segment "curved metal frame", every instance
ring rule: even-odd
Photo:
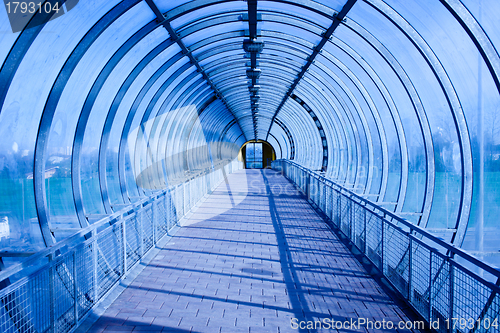
[[[257,60],[262,71],[259,114],[252,119],[246,79],[241,80],[247,66],[240,40],[248,36],[248,31],[223,31],[187,46],[183,42],[195,34],[216,27],[231,26],[233,22],[256,24],[238,10],[223,11],[190,18],[174,30],[169,22],[200,9],[227,2],[224,0],[201,0],[183,4],[162,14],[152,0],[146,0],[157,19],[137,28],[136,33],[120,46],[100,70],[80,112],[74,135],[71,174],[75,211],[81,227],[88,226],[82,195],[80,159],[89,118],[102,89],[113,71],[134,46],[159,26],[164,26],[171,37],[153,48],[128,74],[113,98],[102,128],[98,156],[99,187],[105,213],[112,213],[113,207],[109,197],[106,170],[110,136],[119,108],[126,94],[134,94],[134,100],[125,120],[121,133],[118,156],[119,187],[124,204],[140,190],[127,183],[126,156],[126,142],[132,126],[154,119],[152,130],[146,133],[147,138],[170,150],[174,149],[167,138],[174,133],[190,139],[195,124],[191,118],[179,126],[167,122],[159,123],[159,114],[192,105],[212,129],[209,142],[217,142],[237,138],[238,142],[255,131],[258,137],[272,135],[283,153],[281,136],[286,136],[290,149],[290,159],[295,158],[317,144],[296,122],[301,116],[297,106],[287,101],[289,96],[296,96],[314,110],[320,123],[317,127],[323,142],[323,166],[328,165],[328,174],[363,187],[364,195],[378,195],[377,201],[383,202],[389,179],[389,145],[385,132],[388,125],[395,130],[399,152],[401,167],[395,212],[402,212],[408,189],[409,157],[406,133],[393,96],[369,61],[332,34],[338,26],[349,29],[367,45],[377,52],[405,89],[419,125],[426,158],[426,183],[423,202],[418,223],[425,228],[429,219],[434,195],[435,167],[432,131],[417,89],[403,67],[385,46],[361,25],[345,17],[357,1],[349,0],[339,14],[323,4],[298,0],[272,0],[295,9],[288,13],[264,9],[256,20],[291,26],[317,36],[322,41],[317,45],[285,31],[256,30],[256,34],[267,42],[263,52]],[[461,184],[460,203],[452,242],[461,246],[465,235],[472,203],[472,147],[466,120],[458,94],[439,59],[423,37],[401,15],[382,0],[362,0],[400,31],[412,44],[434,75],[448,104],[460,148]],[[130,9],[139,4],[140,0],[124,0],[99,19],[74,48],[54,80],[40,119],[33,163],[35,205],[45,245],[53,244],[45,187],[45,168],[50,130],[60,98],[74,70],[89,49],[108,27]],[[439,0],[464,29],[476,47],[489,71],[498,91],[500,92],[500,57],[489,37],[465,6],[459,0]],[[44,28],[44,24],[24,29],[7,55],[0,71],[0,106],[4,104],[11,83],[27,51]],[[165,50],[175,45],[180,49],[152,74],[138,92],[128,90],[147,66]],[[372,142],[380,143],[383,170],[379,186],[371,171],[376,157]],[[298,10],[308,11],[332,21],[332,25],[327,27],[297,15]],[[324,45],[339,50],[356,63],[357,69],[350,68],[327,50],[321,51]],[[372,86],[365,86],[355,71],[362,71],[370,78]],[[368,175],[363,183],[358,175],[364,163],[368,164]],[[381,118],[378,108],[387,108],[392,122]],[[150,181],[158,187],[162,186],[159,169]],[[157,161],[167,152],[158,150],[151,156]],[[341,176],[342,171],[354,164],[354,173]],[[132,163],[141,168],[146,166],[130,155]],[[378,94],[385,104],[376,103],[371,94]],[[368,152],[365,163],[361,160],[366,144]],[[223,104],[214,103],[214,94]],[[374,122],[376,129],[368,124],[368,119]],[[285,55],[288,62],[278,62]],[[136,149],[142,144],[135,140]],[[276,117],[280,111],[284,116]]]

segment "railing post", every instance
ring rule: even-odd
[[[408,233],[409,241],[409,266],[408,285],[408,300],[411,305],[412,302],[412,274],[413,268],[412,270],[413,254],[413,241],[411,237],[411,230],[409,234]]]
[[[97,275],[98,265],[98,255],[97,234],[97,230],[93,228],[92,232],[92,236],[93,242],[92,241],[93,251],[93,261],[94,263],[93,268],[94,288],[94,304],[96,304],[98,300],[99,290],[98,273]]]
[[[310,182],[311,182],[310,175],[309,173],[306,173],[306,197],[309,201],[311,197]]]
[[[382,235],[381,250],[381,271],[383,276],[385,276],[384,268],[385,250],[384,251],[385,245],[385,225],[384,227],[385,221],[385,212],[381,221],[381,231]]]
[[[79,321],[78,314],[78,291],[77,264],[77,252],[75,249],[73,252],[73,280],[74,286],[73,290],[74,296],[74,313],[75,327],[77,326]]]
[[[453,265],[451,259],[449,259],[449,298],[450,296],[449,303],[449,317],[447,318],[454,318],[454,272]],[[450,332],[450,333],[454,331],[453,329],[453,325],[449,325],[448,331]]]
[[[172,225],[172,222],[174,214],[174,209],[172,203],[172,199],[170,193],[170,189],[169,192],[169,196],[165,198],[166,215],[167,221],[167,235]]]
[[[192,197],[191,194],[192,180],[189,180],[186,187],[187,195],[187,200],[185,212],[189,211],[189,210],[191,206]]]
[[[186,189],[186,185],[184,182],[181,186],[182,191],[182,208],[181,217],[185,215],[185,205]]]
[[[363,252],[366,256],[367,252],[367,224],[366,209],[367,208],[363,207],[363,215],[364,233],[363,231],[364,237],[364,245]]]
[[[139,228],[140,244],[140,259],[141,257],[141,260],[144,255],[144,222],[145,210],[145,206],[141,207],[137,213],[138,215]]]
[[[55,284],[54,277],[55,274],[54,269],[55,271],[54,262],[54,255],[53,253],[48,256],[48,257],[50,265],[49,272],[49,296],[50,300],[49,309],[50,330],[51,332],[56,333],[56,325],[55,304],[55,287],[54,282]]]
[[[432,253],[434,252],[431,249],[429,252],[429,317],[428,319],[430,323],[432,320],[432,315],[433,299],[432,295],[433,291],[432,289],[433,285],[433,276],[432,271],[433,257]]]
[[[122,225],[122,255],[123,271],[122,278],[124,277],[127,271],[127,251],[126,232],[126,220],[122,217],[120,218]]]
[[[323,187],[322,185],[323,192],[322,190],[323,198],[323,206],[326,214],[327,208],[327,185],[324,181],[323,183]]]
[[[158,209],[158,199],[159,201],[158,197],[157,199],[153,201],[152,206],[152,231],[153,243],[153,247],[156,246],[156,229],[157,223],[156,219],[158,215],[157,213]]]
[[[337,197],[336,214],[336,224],[340,229],[341,225],[341,196],[340,192],[337,192]]]
[[[305,171],[303,171],[306,175],[306,185],[307,199],[310,200],[311,200],[311,188],[310,190],[311,184],[311,179],[310,174]]]
[[[355,222],[356,224],[355,217],[355,210],[353,201],[351,197],[349,197],[349,203],[348,208],[349,212],[349,236],[352,242],[354,243],[355,241]]]

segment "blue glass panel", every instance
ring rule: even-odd
[[[103,127],[107,114],[104,110],[109,110],[114,97],[118,91],[120,85],[126,78],[130,72],[144,56],[160,43],[168,38],[168,34],[163,27],[159,27],[135,46],[125,56],[119,63],[108,78],[95,102],[88,121],[83,144],[84,148],[81,164],[82,179],[86,179],[86,183],[84,199],[87,204],[86,209],[90,214],[98,214],[103,213],[103,208],[101,202],[100,188],[98,182],[99,178],[98,169],[98,153]],[[110,170],[112,174],[119,175],[117,169]]]
[[[4,155],[4,163],[2,168],[8,176],[18,186],[10,188],[16,193],[10,193],[9,198],[16,198],[16,204],[10,204],[4,216],[9,220],[10,236],[5,238],[6,246],[15,246],[17,251],[27,248],[43,246],[35,210],[33,190],[33,155],[40,116],[53,82],[71,51],[88,29],[104,14],[115,5],[117,1],[110,1],[99,5],[82,3],[70,12],[46,24],[27,52],[13,79],[6,97],[4,108],[0,114],[2,141],[0,145],[0,155]],[[71,138],[68,143],[60,142],[56,145],[49,143],[46,178],[47,203],[50,214],[62,213],[75,221],[73,201],[69,179],[69,160],[71,153]],[[65,116],[54,119],[53,133],[61,140],[70,136],[67,130],[67,120]],[[2,43],[2,53],[10,46]],[[80,9],[87,14],[81,16]],[[12,39],[5,37],[5,43]],[[26,86],[29,81],[29,94]],[[8,203],[10,199],[0,201]]]
[[[200,40],[211,37],[215,35],[231,31],[243,31],[248,30],[248,22],[242,21],[237,21],[239,22],[226,23],[213,26],[197,31],[187,36],[182,39],[185,44],[188,45],[198,42]]]
[[[180,49],[177,44],[173,44],[161,53],[146,66],[142,72],[138,75],[125,95],[118,109],[117,114],[112,126],[108,148],[107,171],[107,177],[111,203],[120,204],[123,199],[121,193],[118,176],[116,173],[118,166],[118,151],[123,128],[127,116],[137,96],[142,88],[154,73],[167,61],[180,51]],[[169,76],[163,77],[163,81]],[[158,88],[159,83],[156,88]]]
[[[72,147],[77,120],[88,93],[100,72],[109,59],[124,42],[141,27],[154,18],[154,14],[148,9],[146,4],[141,2],[125,13],[103,32],[99,38],[93,43],[82,58],[69,79],[56,109],[55,118],[65,118],[65,137],[55,137],[55,126],[51,131],[49,139],[49,149],[57,150],[61,147]],[[100,199],[100,193],[98,181],[98,177],[93,177],[89,174],[81,173],[82,197],[86,214],[103,212],[102,202],[95,202],[90,198]],[[70,223],[75,224],[74,218],[68,209],[63,209],[59,211],[52,210],[52,221],[62,226]],[[97,160],[98,151],[82,148],[82,156],[83,165],[86,160]],[[69,190],[61,201],[71,204]],[[70,182],[69,174],[64,180]],[[84,166],[83,173],[87,170]],[[95,162],[93,167],[97,167]],[[47,169],[51,166],[47,164]],[[100,138],[100,134],[96,135]],[[51,161],[49,157],[48,163]]]
[[[403,1],[392,1],[391,5],[407,19],[430,45],[444,67],[459,98],[466,120],[472,145],[474,180],[474,184],[471,214],[469,222],[467,248],[482,251],[498,251],[499,236],[485,240],[484,235],[500,235],[496,216],[500,213],[500,205],[497,199],[497,173],[500,169],[496,158],[500,124],[498,120],[500,97],[490,74],[476,47],[466,32],[444,6],[437,2],[432,7],[420,5],[410,7]],[[456,177],[460,162],[459,147],[456,137],[447,133],[456,131],[450,118],[441,112],[429,112],[431,124],[435,129],[435,142],[439,140],[438,145],[440,161],[447,167],[438,171],[436,179],[437,189],[447,189],[437,193],[434,202],[436,209],[433,213],[436,219],[446,220],[439,212],[446,210],[456,210],[460,203],[454,192],[458,192],[460,183]],[[474,5],[470,1],[466,3],[481,22],[493,43],[498,43],[498,34],[492,30],[498,26],[498,20],[492,18],[499,8],[498,3],[490,1],[479,1]],[[433,19],[422,19],[421,14],[430,11]],[[475,233],[477,224],[482,225],[482,232]],[[484,186],[483,195],[479,194],[481,182]],[[497,260],[496,264],[500,263],[497,259],[489,258],[486,260]],[[447,227],[455,222],[449,220]],[[481,171],[481,163],[485,163]]]
[[[316,45],[321,41],[321,36],[315,34],[303,29],[285,24],[273,22],[264,21],[260,23],[259,27],[263,30],[273,31],[280,32],[293,36],[297,36],[310,42]]]
[[[174,8],[182,5],[192,0],[178,0],[174,1],[168,0],[155,0],[155,3],[162,12],[164,13]]]
[[[3,64],[4,61],[11,48],[20,34],[20,32],[12,33],[10,23],[4,6],[0,6],[0,46],[1,44],[0,51],[0,64]]]
[[[500,31],[500,23],[498,19],[500,16],[500,3],[496,0],[460,0],[467,8],[478,22],[486,33],[498,52],[500,49],[500,36],[497,31]]]
[[[237,12],[247,12],[247,5],[245,2],[237,1],[227,2],[220,4],[211,5],[183,15],[176,19],[171,22],[172,27],[177,30],[178,28],[183,26],[191,22],[195,22],[208,16],[215,15],[220,13]]]
[[[279,3],[271,1],[258,1],[257,4],[258,12],[264,13],[269,11],[274,12],[291,15],[294,15],[296,18],[310,21],[315,23],[326,28],[328,28],[332,23],[331,19],[325,16],[319,14],[307,9],[295,6],[291,6],[288,4]],[[339,10],[343,7],[338,0],[339,3],[334,3],[337,1],[325,1],[324,4],[330,8]],[[327,14],[326,10],[321,12],[324,14]]]
[[[423,138],[416,112],[407,92],[398,77],[389,66],[379,53],[369,45],[351,30],[341,25],[335,32],[335,36],[351,47],[356,52],[361,55],[379,76],[384,83],[394,100],[395,105],[399,111],[405,133],[407,138],[409,161],[409,169],[410,175],[408,191],[411,195],[406,204],[410,204],[411,208],[405,208],[410,211],[413,209],[421,210],[425,188],[422,184],[418,185],[420,180],[425,179],[426,163]],[[415,53],[410,53],[410,58],[404,58],[408,51],[401,47],[398,43],[408,43],[395,32],[394,41],[388,43],[387,47],[399,47],[400,53],[393,53],[400,60],[402,58],[410,64],[413,58],[418,62],[418,55]],[[354,15],[361,20],[366,21],[365,13],[358,8],[355,12],[353,8],[353,11],[350,15]],[[345,61],[346,56],[339,53],[327,43],[325,48]],[[383,36],[385,30],[375,31],[378,37],[384,40],[391,40],[392,35]],[[412,64],[408,70],[412,70],[419,71],[419,67]],[[391,202],[387,199],[381,198],[382,201]],[[384,29],[389,29],[383,25]],[[413,54],[417,57],[412,58]],[[369,24],[377,25],[373,23]]]

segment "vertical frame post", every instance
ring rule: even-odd
[[[382,237],[381,244],[381,271],[383,276],[385,276],[385,267],[384,265],[385,255],[385,214],[384,212],[383,217],[381,220],[381,233]]]
[[[55,276],[54,255],[52,252],[48,257],[50,265],[49,272],[49,297],[50,299],[49,310],[50,332],[56,333],[56,329],[55,300]]]
[[[126,222],[124,218],[122,217],[120,217],[120,218],[122,225],[122,257],[123,271],[122,277],[123,279],[126,274],[127,270],[127,248],[126,229]]]
[[[93,228],[92,233],[92,239],[93,239],[92,243],[93,251],[92,250],[93,258],[93,264],[94,262],[93,269],[94,289],[94,304],[97,303],[99,292],[99,285],[97,272],[98,266],[98,253],[97,234],[97,230]]]
[[[153,247],[156,246],[156,241],[157,243],[156,236],[156,229],[157,223],[156,219],[158,215],[157,213],[158,209],[159,201],[161,199],[157,198],[156,199],[152,204],[152,231],[153,243]]]
[[[410,232],[407,236],[409,239],[409,267],[408,286],[408,300],[411,305],[412,302],[412,286],[413,258],[413,241],[411,237],[411,230]]]
[[[141,260],[144,254],[144,233],[145,207],[141,207],[139,211],[137,212],[139,225],[140,251],[140,256]]]
[[[451,259],[448,259],[449,265],[449,298],[450,296],[449,303],[449,315],[448,315],[450,319],[455,317],[454,314],[454,268],[453,263]],[[448,330],[450,333],[454,331],[453,326],[455,325],[449,325]]]
[[[363,252],[366,256],[367,254],[367,222],[366,211],[367,211],[366,207],[363,207],[363,223],[364,233],[363,231],[364,237],[364,245]]]
[[[429,298],[429,319],[428,317],[429,322],[431,322],[433,317],[432,315],[433,301],[433,276],[432,272],[433,256],[433,251],[431,250],[429,250]]]
[[[74,317],[75,327],[78,326],[79,319],[78,312],[78,280],[77,271],[78,273],[77,266],[77,252],[78,251],[74,250],[72,255],[73,259],[73,283],[74,303]]]
[[[355,205],[353,202],[352,198],[349,197],[348,206],[349,226],[349,235],[350,239],[354,244],[355,238]]]

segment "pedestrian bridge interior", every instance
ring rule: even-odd
[[[421,322],[439,332],[500,332],[500,223],[500,3],[496,0],[175,0],[47,0],[39,3],[4,1],[0,17],[0,332],[96,332],[127,331],[188,332],[307,332],[373,330],[381,322]],[[344,326],[352,321],[365,320],[364,327]],[[406,326],[397,331],[418,331],[424,328]]]

